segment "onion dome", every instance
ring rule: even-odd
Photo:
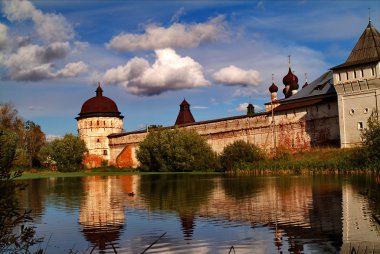
[[[96,96],[89,99],[83,104],[80,112],[78,115],[80,116],[75,119],[90,117],[103,116],[107,117],[111,116],[112,117],[117,117],[121,119],[123,118],[123,117],[119,111],[117,106],[115,102],[111,99],[107,97],[103,96],[103,91],[99,84],[98,88],[96,90]]]
[[[299,87],[298,82],[292,82],[290,86],[290,90],[298,90]]]
[[[292,73],[291,69],[289,66],[289,70],[287,74],[283,79],[283,84],[286,86],[290,86],[293,82],[294,84],[294,82],[298,84],[298,77]]]
[[[272,84],[269,88],[270,93],[274,93],[278,91],[278,87],[273,83]]]

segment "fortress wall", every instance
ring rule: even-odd
[[[309,149],[314,146],[335,145],[339,140],[338,110],[336,102],[320,103],[315,106],[311,106],[298,109],[276,112],[274,117],[275,125],[272,124],[272,115],[261,114],[250,116],[235,117],[191,124],[181,128],[194,129],[208,141],[214,151],[221,153],[226,146],[238,140],[243,140],[255,144],[268,153],[272,151],[274,147],[286,149],[293,151]],[[139,142],[145,139],[147,132],[141,133],[132,133],[117,137],[110,137],[109,139],[111,162],[117,166],[130,167],[134,167],[138,166],[138,162],[136,158],[136,152]]]

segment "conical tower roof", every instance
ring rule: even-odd
[[[368,24],[355,46],[352,50],[348,58],[345,63],[332,68],[333,69],[338,69],[355,65],[368,63],[375,62],[380,60],[380,34],[372,24],[370,20]]]
[[[195,122],[194,118],[190,110],[190,104],[184,99],[180,105],[180,111],[176,120],[175,125],[179,125],[191,123]]]

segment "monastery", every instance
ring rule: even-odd
[[[334,146],[345,148],[359,146],[362,142],[360,133],[366,126],[367,120],[373,111],[379,111],[380,101],[380,34],[370,21],[345,62],[332,68],[309,84],[307,82],[299,89],[298,77],[293,73],[289,62],[289,71],[283,79],[284,86],[283,90],[284,98],[278,99],[278,86],[272,82],[269,91],[271,95],[271,101],[265,104],[265,112],[255,113],[253,105],[248,105],[247,114],[233,117],[196,122],[190,111],[190,105],[185,99],[180,105],[180,110],[175,125],[166,128],[186,128],[195,130],[206,139],[214,151],[220,153],[228,145],[237,140],[244,140],[258,146],[269,153],[281,148],[294,151],[323,146]],[[79,137],[85,141],[88,151],[85,161],[87,167],[96,167],[104,163],[120,167],[137,167],[139,163],[136,157],[136,151],[140,142],[147,136],[149,130],[130,132],[123,132],[123,118],[115,102],[110,98],[103,96],[103,91],[99,84],[96,92],[96,96],[85,101],[77,118],[77,125]]]

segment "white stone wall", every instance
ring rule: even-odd
[[[329,145],[329,142],[337,142],[339,138],[338,107],[336,101],[331,101],[298,109],[276,112],[275,117],[275,126],[272,125],[272,119],[271,115],[267,115],[245,116],[198,123],[186,126],[183,128],[194,129],[205,138],[215,152],[221,153],[226,146],[238,140],[243,140],[255,144],[267,152],[271,152],[276,147],[285,148],[291,150],[301,150],[308,149],[313,146]],[[148,133],[145,132],[141,133],[132,133],[117,137],[110,138],[110,145],[111,163],[115,163],[118,156],[127,145],[131,146],[134,166],[139,165],[136,156],[136,152],[139,142],[143,141]]]
[[[109,140],[107,136],[113,133],[121,133],[123,130],[123,123],[122,119],[115,117],[91,117],[87,118],[82,118],[77,121],[77,127],[79,136],[85,143],[90,155],[94,155],[99,156],[105,160],[109,161],[110,157]]]
[[[358,67],[352,67],[341,70],[334,71],[334,85],[338,95],[339,120],[341,147],[345,148],[358,146],[362,144],[361,131],[367,127],[367,121],[373,110],[379,111],[380,99],[380,62],[377,63],[369,64]]]

